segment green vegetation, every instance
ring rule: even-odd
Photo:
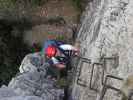
[[[35,6],[39,6],[47,1],[45,0],[0,0],[0,6],[1,10],[3,8],[11,8],[9,9],[14,8],[18,3],[20,7],[20,3],[21,4],[23,4],[21,6],[27,6],[25,5]]]
[[[23,43],[22,32],[20,26],[15,24],[17,22],[9,22],[5,20],[0,20],[0,48],[1,46],[0,51],[0,86],[4,84],[6,84],[7,86],[8,82],[12,79],[11,78],[15,76],[18,71],[18,69],[20,65],[22,60],[27,53],[31,52],[30,47],[29,47],[25,44]],[[17,30],[18,28],[18,36],[13,36],[12,34],[14,33],[12,33],[14,30],[14,28],[15,26]]]
[[[65,36],[64,35],[60,35],[55,39],[62,41],[66,40],[65,39]]]
[[[5,9],[9,8],[9,9],[13,8],[15,3],[14,0],[0,0],[0,9]]]
[[[82,11],[82,7],[81,2],[83,1],[79,0],[72,0],[73,3],[76,8],[80,11]]]
[[[32,0],[30,1],[31,5],[38,5],[36,6],[40,5],[42,0]]]

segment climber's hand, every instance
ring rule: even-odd
[[[81,55],[80,54],[79,50],[76,50],[74,55],[77,56]]]
[[[59,64],[55,64],[56,67],[60,69],[60,70],[65,68],[66,66],[63,64],[57,63]]]

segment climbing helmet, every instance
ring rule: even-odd
[[[45,49],[45,53],[46,57],[50,58],[55,56],[57,52],[57,48],[54,46],[49,46]]]

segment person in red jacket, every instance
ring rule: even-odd
[[[79,55],[79,49],[69,44],[66,44],[61,41],[53,40],[49,40],[45,42],[44,48],[44,52],[47,59],[48,59],[48,63],[51,65],[53,65],[60,69],[62,69],[66,67],[67,63],[69,63],[71,57]]]
[[[79,49],[72,45],[71,44],[67,44],[61,41],[53,40],[47,40],[44,45],[43,50],[43,55],[44,53],[47,60],[45,61],[49,64],[48,71],[46,72],[50,73],[54,73],[59,70],[60,74],[60,78],[61,77],[67,76],[67,71],[72,69],[71,64],[71,59],[74,55],[75,56],[79,55]],[[49,75],[48,73],[47,75]]]
[[[48,59],[47,62],[50,66],[49,66],[47,71],[48,73],[51,72],[55,72],[55,68],[59,69],[59,74],[60,76],[58,77],[63,78],[66,80],[67,80],[68,73],[69,72],[67,71],[72,69],[71,64],[71,58],[75,56],[78,56],[79,54],[79,48],[77,48],[77,47],[70,44],[65,43],[61,41],[53,40],[47,40],[44,45],[44,46],[43,50],[46,58]],[[68,88],[70,86],[66,85],[64,88],[64,100],[67,100],[69,92],[67,91],[69,91]],[[52,79],[54,78],[52,77],[51,77]]]

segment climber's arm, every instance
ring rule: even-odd
[[[60,69],[61,69],[65,68],[65,64],[60,62],[59,60],[54,57],[52,57],[52,58],[48,60],[48,63],[51,65],[53,65]]]
[[[69,44],[64,44],[59,46],[61,47],[60,48],[64,50],[64,51],[69,57],[74,56],[78,56],[79,54],[79,49],[74,46],[73,46]]]

